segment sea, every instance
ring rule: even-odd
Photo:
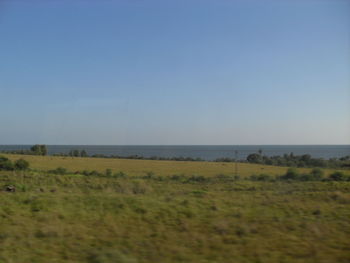
[[[273,156],[293,153],[295,155],[309,154],[314,158],[322,158],[327,159],[334,158],[338,158],[350,155],[350,145],[170,145],[166,146],[152,145],[47,145],[48,150],[48,154],[68,153],[71,150],[75,149],[82,150],[86,150],[89,155],[100,154],[111,156],[111,155],[123,157],[134,156],[136,155],[148,158],[156,156],[157,157],[173,158],[174,157],[183,157],[200,158],[204,160],[211,161],[220,158],[235,158],[237,153],[237,158],[241,160],[246,158],[250,153],[256,153],[260,150],[264,155]],[[29,149],[32,145],[0,145],[0,151],[25,150]]]

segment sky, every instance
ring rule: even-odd
[[[268,0],[264,1],[204,0],[124,0],[80,1],[0,0],[0,144],[93,144],[130,145],[196,145],[315,144],[350,144],[350,1],[332,0]]]

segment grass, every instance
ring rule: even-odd
[[[42,170],[50,170],[55,169],[58,167],[63,167],[71,171],[95,170],[101,172],[105,172],[106,169],[111,169],[113,173],[121,171],[132,176],[141,176],[150,171],[160,176],[165,176],[177,174],[191,175],[195,174],[205,176],[213,176],[219,174],[235,174],[235,163],[213,162],[192,162],[170,161],[139,160],[121,159],[93,158],[65,157],[42,156],[20,155],[8,155],[2,154],[12,160],[16,160],[22,158],[30,162],[32,168]],[[238,163],[238,172],[241,177],[251,176],[253,174],[257,174],[264,173],[272,175],[281,175],[285,173],[288,168],[284,167],[263,165],[244,163]],[[305,168],[300,168],[299,171],[303,173],[308,173],[311,169]],[[335,171],[331,169],[326,169],[324,170],[327,175]],[[346,173],[350,175],[350,170],[345,170]]]
[[[54,175],[39,171],[23,172],[0,172],[0,190],[5,189],[7,185],[14,185],[17,192],[0,191],[0,257],[0,262],[65,262],[112,263],[185,262],[205,263],[218,262],[258,262],[263,263],[286,262],[350,262],[350,182],[255,182],[242,179],[234,181],[214,175],[222,173],[232,173],[233,164],[152,161],[20,156],[28,160],[35,169],[49,170],[61,166],[73,171],[86,169],[103,171],[108,168],[131,175],[126,178],[110,178],[98,176],[66,175]],[[215,180],[194,181],[171,180],[166,176],[178,173],[212,176]],[[260,171],[261,165],[240,164],[240,171],[245,171],[244,177]],[[285,172],[285,168],[264,166],[265,173],[278,174]],[[151,171],[157,176],[144,176],[146,171]],[[10,158],[18,159],[17,155]]]

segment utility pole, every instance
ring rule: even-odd
[[[237,178],[238,174],[238,152],[239,151],[235,150],[235,175]]]

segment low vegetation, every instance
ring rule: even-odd
[[[4,153],[11,154],[15,154],[20,155],[18,154],[25,155],[40,155],[44,156],[48,154],[47,146],[42,144],[37,144],[35,145],[31,146],[29,150],[19,150],[1,151]]]
[[[8,157],[0,156],[0,170],[5,170],[9,171],[18,170],[25,170],[29,169],[29,162],[23,159],[22,158],[15,161],[14,162],[7,158]]]
[[[287,154],[282,155],[284,156],[269,156],[263,155],[261,151],[260,152],[251,154],[247,156],[247,162],[251,163],[260,164],[280,166],[299,167],[310,167],[333,168],[350,168],[350,156],[346,156],[339,158],[332,158],[327,160],[320,158],[312,158],[310,154],[298,155],[294,155],[293,153]]]
[[[267,165],[291,167],[307,167],[311,168],[315,167],[337,169],[346,169],[350,168],[350,155],[339,158],[332,158],[328,159],[318,158],[314,158],[309,154],[299,155],[295,155],[292,153],[279,156],[271,156],[263,155],[262,149],[255,153],[249,154],[244,160],[237,158],[238,159],[225,157],[215,159],[214,162],[223,162],[228,163],[232,162],[249,163]],[[61,157],[83,157],[98,158],[119,159],[142,160],[174,161],[202,162],[206,161],[201,158],[185,157],[180,156],[171,158],[154,156],[150,157],[146,157],[138,155],[123,156],[98,154],[89,155],[87,151],[83,149],[73,149],[66,153],[56,153],[52,156]],[[39,155],[47,155],[47,145],[34,145],[28,150],[3,151],[3,153],[12,154]]]
[[[86,262],[90,263],[206,262],[322,262],[350,262],[349,240],[350,236],[350,183],[348,170],[301,169],[266,166],[262,173],[259,165],[245,163],[245,174],[235,174],[230,165],[230,172],[224,173],[227,163],[204,163],[204,167],[198,166],[202,162],[165,162],[137,160],[109,160],[92,158],[7,155],[0,158],[0,262]],[[166,174],[161,168],[164,163],[173,167],[175,172]],[[186,173],[177,173],[178,165],[185,165]],[[208,173],[200,174],[207,169],[218,169],[216,174]],[[143,169],[135,170],[135,166],[143,165]],[[111,165],[110,161],[118,163]],[[14,168],[7,169],[7,165]]]

